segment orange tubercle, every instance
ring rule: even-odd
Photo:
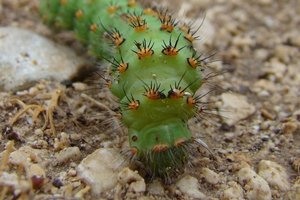
[[[177,139],[174,143],[174,146],[177,147],[179,147],[183,145],[186,141],[186,139],[182,138]]]
[[[195,69],[196,67],[197,69],[198,63],[197,59],[193,58],[195,57],[189,57],[191,58],[187,58],[187,61],[190,66]]]
[[[119,8],[119,7],[115,5],[112,5],[107,8],[107,12],[109,12],[111,14],[115,13]]]
[[[187,99],[187,104],[190,105],[194,105],[198,102],[191,96],[190,95]]]
[[[68,0],[60,0],[60,4],[62,5],[66,5],[68,2]]]
[[[167,150],[169,147],[169,145],[165,144],[159,144],[154,146],[153,145],[152,151],[156,153],[162,152]]]
[[[138,100],[135,100],[128,103],[128,108],[131,110],[137,110],[140,104]]]
[[[143,12],[144,14],[154,16],[158,16],[158,13],[154,10],[151,8],[145,8]]]
[[[80,8],[79,10],[77,10],[75,15],[77,19],[79,19],[83,16],[83,12]]]
[[[98,25],[96,24],[91,24],[90,26],[90,30],[94,32],[96,32],[96,31],[98,27]]]
[[[128,68],[128,63],[120,63],[120,64],[117,69],[119,69],[117,70],[121,73],[125,72]]]
[[[136,5],[136,1],[134,0],[128,0],[128,7],[135,7]]]

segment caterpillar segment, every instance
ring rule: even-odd
[[[138,161],[142,163],[152,177],[159,177],[166,180],[183,170],[191,153],[189,146],[194,140],[186,122],[197,113],[200,100],[195,94],[202,84],[201,69],[204,61],[193,48],[193,41],[198,38],[188,25],[180,26],[173,16],[165,10],[150,8],[143,8],[132,0],[121,0],[117,1],[105,0],[41,0],[40,7],[43,18],[48,24],[63,28],[74,30],[78,39],[88,46],[89,50],[98,58],[105,58],[111,65],[111,78],[108,82],[112,93],[119,98],[123,122],[128,128],[129,132],[130,154]]]

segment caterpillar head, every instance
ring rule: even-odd
[[[178,119],[173,119],[162,122],[158,122],[148,125],[140,130],[130,129],[129,134],[130,145],[132,149],[132,153],[144,164],[146,168],[152,176],[164,177],[165,181],[169,177],[173,176],[178,170],[182,169],[187,161],[189,152],[187,147],[188,143],[192,140],[192,136],[185,122]]]

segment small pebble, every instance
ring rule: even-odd
[[[87,89],[87,85],[84,83],[78,82],[73,83],[72,85],[76,91],[83,91]]]
[[[261,92],[262,91],[266,90],[270,92],[275,92],[277,89],[275,84],[271,81],[263,79],[259,79],[261,80],[256,81],[253,86],[252,90],[257,93]]]
[[[299,200],[300,198],[300,176],[298,176],[297,179],[294,184],[289,191],[286,192],[285,199],[290,200]]]
[[[298,128],[298,123],[293,121],[287,121],[289,122],[285,122],[283,125],[283,129],[282,130],[284,134],[291,134],[295,133]]]
[[[202,168],[201,170],[201,174],[205,179],[208,183],[213,184],[213,185],[219,183],[220,181],[219,175],[215,172],[211,170],[208,168]]]
[[[251,115],[255,112],[255,107],[252,105],[248,103],[247,98],[248,97],[237,94],[231,93],[223,93],[221,96],[223,104],[220,108],[219,114],[223,117],[224,122],[229,125],[233,125],[237,123],[239,121],[245,119]]]
[[[164,189],[161,182],[160,182],[156,180],[155,180],[147,186],[147,190],[149,194],[156,195],[164,195]]]
[[[70,138],[68,134],[64,132],[63,132],[59,134],[61,135],[60,136],[59,138],[55,138],[54,147],[55,150],[57,151],[65,148],[69,146],[70,144]]]
[[[82,155],[79,148],[77,147],[69,147],[67,148],[66,148],[62,150],[58,153],[56,155],[56,159],[58,164],[62,164],[67,162],[71,160],[74,161],[80,159]]]
[[[258,169],[258,174],[266,180],[270,185],[274,187],[278,187],[281,191],[286,191],[290,188],[289,179],[289,178],[285,169],[280,165],[275,162],[267,160],[263,160],[259,162]]]
[[[68,171],[68,175],[73,177],[77,175],[77,171],[75,169],[71,169]]]
[[[240,200],[244,199],[243,190],[243,188],[239,184],[234,181],[230,181],[229,183],[228,181],[228,185],[229,187],[223,191],[222,200]]]
[[[145,192],[146,188],[146,185],[144,179],[139,175],[137,171],[132,171],[132,170],[128,168],[124,168],[118,175],[118,180],[121,184],[126,185],[124,184],[129,184],[129,191],[132,191],[137,193],[140,192]]]
[[[239,182],[242,186],[244,188],[247,199],[252,200],[258,200],[256,199],[265,200],[271,200],[272,198],[271,192],[270,188],[268,184],[265,180],[249,167],[245,167],[241,169],[240,169],[237,174],[239,181]]]
[[[109,148],[100,148],[82,160],[77,169],[77,175],[87,183],[91,186],[92,193],[97,196],[98,196],[102,193],[115,187],[118,181],[118,173],[121,169],[121,167],[127,163],[124,160],[117,151]]]
[[[62,187],[63,185],[62,181],[59,179],[55,178],[52,182],[52,185],[58,188]]]
[[[261,109],[261,115],[265,118],[271,120],[273,120],[275,118],[273,114],[271,114],[268,110],[264,109]]]
[[[189,175],[187,175],[179,180],[176,184],[176,185],[182,193],[192,198],[199,199],[205,199],[206,197],[206,195],[204,194],[199,190],[200,186],[198,181],[196,178]]]
[[[44,177],[36,176],[32,176],[31,179],[33,189],[37,190],[41,188],[43,185],[45,177],[44,179]]]
[[[32,158],[35,160],[33,160],[34,162],[38,162],[42,161],[41,157],[38,155],[43,153],[41,152],[43,151],[36,149],[34,149],[29,146],[24,146],[11,153],[9,158],[9,162],[15,165],[23,165],[25,168],[31,165],[32,163]]]
[[[7,186],[10,188],[14,188],[15,190],[14,192],[18,194],[19,193],[27,193],[31,190],[32,186],[32,185],[31,181],[22,180],[16,173],[10,173],[3,171],[0,175],[0,181],[1,187],[3,186]],[[2,189],[1,191],[3,191]]]
[[[26,176],[29,178],[34,177],[32,176],[40,177],[44,177],[45,179],[46,175],[45,169],[40,166],[41,165],[35,164],[31,164],[25,168],[26,172]]]

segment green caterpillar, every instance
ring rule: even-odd
[[[186,24],[180,25],[166,10],[151,8],[144,9],[133,0],[121,0],[113,3],[109,0],[41,0],[40,9],[44,19],[48,24],[74,30],[79,40],[86,44],[91,52],[98,58],[104,58],[111,63],[110,78],[108,84],[113,94],[119,98],[121,106],[122,120],[129,130],[130,155],[132,159],[141,162],[153,177],[160,177],[164,180],[168,180],[182,170],[188,161],[190,154],[190,148],[195,141],[205,146],[201,140],[194,139],[187,125],[187,121],[198,113],[201,108],[201,97],[195,94],[202,84],[201,69],[206,64],[206,59],[196,52],[193,46],[193,41],[197,39],[195,32]]]

